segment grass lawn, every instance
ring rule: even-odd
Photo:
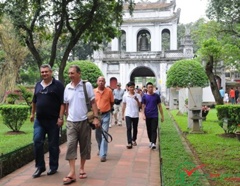
[[[3,124],[2,119],[0,116],[0,154],[5,154],[32,143],[33,135],[33,123],[31,123],[29,119],[23,124],[20,130],[21,131],[25,133],[13,134],[8,134],[8,132],[12,130],[7,127],[7,126]]]
[[[183,169],[191,169],[195,167],[194,158],[186,150],[182,142],[181,137],[178,132],[172,120],[168,111],[164,109],[164,119],[165,119],[163,123],[161,123],[160,130],[160,143],[162,162],[161,166],[162,180],[163,184],[167,186],[173,186],[178,185],[183,186],[191,184],[195,186],[200,186],[204,185],[204,179],[200,176],[199,172],[194,172],[191,176],[187,176]]]
[[[212,185],[240,185],[240,142],[236,138],[228,138],[219,136],[224,133],[223,129],[218,125],[216,113],[216,109],[211,109],[207,117],[207,121],[203,121],[203,126],[204,134],[189,134],[184,132],[188,131],[187,126],[187,115],[177,115],[178,110],[172,110],[171,113],[173,117],[180,129],[186,135],[184,135],[193,151],[200,164],[204,164],[203,168],[205,176],[206,176]]]
[[[0,155],[5,154],[6,154],[13,151],[30,144],[33,143],[33,122],[30,122],[29,116],[28,118],[22,126],[19,133],[12,133],[10,129],[5,125],[4,125],[2,121],[2,117],[0,115]],[[63,129],[67,128],[66,127],[64,124]]]

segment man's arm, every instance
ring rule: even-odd
[[[36,109],[36,104],[32,102],[32,106],[30,118],[30,121],[33,122],[34,120]]]
[[[160,102],[158,105],[158,108],[160,112],[161,118],[161,122],[165,121],[164,120],[164,118],[162,106]]]
[[[146,105],[144,104],[142,104],[142,108],[143,120],[146,120],[145,111]]]
[[[122,120],[124,120],[125,113],[126,103],[124,101],[122,104]]]
[[[112,92],[110,94],[110,101],[111,109],[113,107],[114,103],[114,96]]]
[[[59,115],[57,123],[57,124],[60,128],[63,124],[64,122],[64,116],[65,108],[65,104],[61,104],[60,109]]]
[[[95,101],[95,99],[91,100],[92,111],[93,111],[95,117],[94,118],[93,123],[97,129],[100,125],[100,122],[98,116],[98,110],[97,105]]]

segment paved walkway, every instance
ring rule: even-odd
[[[159,148],[152,150],[148,147],[149,143],[144,121],[140,119],[139,123],[138,132],[137,146],[132,149],[126,149],[126,129],[125,125],[121,126],[114,125],[109,131],[113,137],[113,141],[109,145],[108,157],[106,162],[100,162],[100,158],[97,155],[97,146],[95,138],[95,134],[93,131],[92,142],[92,158],[86,162],[85,168],[88,178],[86,179],[79,179],[74,183],[71,184],[71,186],[81,185],[86,186],[161,186],[160,177]],[[45,171],[39,178],[33,179],[31,175],[35,172],[34,161],[30,163],[10,174],[4,177],[0,181],[0,186],[45,186],[62,185],[62,179],[68,174],[69,168],[68,163],[65,159],[66,148],[66,144],[61,145],[60,163],[58,173],[50,176],[47,176]],[[76,162],[76,170],[79,170],[79,158]],[[47,161],[48,152],[44,157]],[[47,163],[47,171],[48,169],[48,161]]]

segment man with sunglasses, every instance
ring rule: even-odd
[[[34,134],[33,139],[34,143],[35,165],[37,169],[32,176],[34,178],[40,177],[43,172],[46,171],[44,156],[44,142],[47,133],[49,156],[49,170],[46,175],[52,175],[56,173],[58,168],[59,152],[59,130],[63,123],[63,117],[65,109],[63,100],[64,88],[63,84],[59,81],[52,77],[52,70],[50,65],[46,64],[40,66],[40,71],[42,80],[36,83],[32,103],[32,109],[30,119],[32,123],[34,120]],[[36,112],[36,117],[34,116]]]

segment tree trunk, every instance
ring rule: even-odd
[[[210,58],[209,63],[208,61],[205,68],[206,72],[206,73],[210,82],[210,84],[211,90],[215,99],[216,104],[221,105],[223,104],[223,99],[220,94],[217,84],[216,79],[215,81],[215,76],[213,72],[213,56],[210,56]]]
[[[0,79],[0,86],[1,84],[0,91],[0,102],[3,103],[5,102],[7,95],[7,93],[14,91],[16,83],[17,78],[18,76],[18,72],[19,66],[14,64],[13,62],[7,62],[3,67],[1,70]],[[10,72],[12,73],[9,73]]]
[[[14,90],[15,89],[16,81],[18,77],[18,73],[20,68],[23,63],[25,58],[28,53],[28,52],[27,48],[23,46],[19,43],[18,39],[14,33],[14,29],[13,26],[9,20],[3,17],[2,22],[0,28],[0,42],[2,50],[5,52],[5,60],[0,67],[0,103],[4,102],[6,98],[6,92],[10,92]]]

